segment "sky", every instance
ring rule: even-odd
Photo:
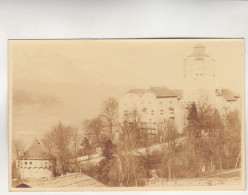
[[[234,90],[240,90],[238,84],[242,81],[240,75],[243,70],[244,52],[243,42],[241,39],[237,40],[230,40],[226,39],[218,40],[179,39],[175,40],[154,39],[146,40],[143,39],[139,40],[54,40],[47,41],[43,40],[17,41],[12,42],[12,52],[14,68],[14,80],[21,79],[37,80],[41,81],[81,85],[87,83],[87,85],[96,85],[101,84],[139,87],[143,88],[155,85],[165,85],[172,88],[181,88],[182,80],[183,60],[192,53],[193,47],[198,42],[202,43],[206,48],[206,53],[216,60],[215,68],[216,72],[217,82],[219,86],[228,87]]]
[[[205,46],[206,53],[215,60],[216,87],[228,88],[239,93],[243,92],[244,58],[244,41],[240,39],[145,39],[82,40],[13,40],[9,41],[9,45],[10,89],[13,89],[12,122],[13,132],[26,137],[27,134],[32,137],[39,135],[48,130],[59,120],[66,121],[77,126],[88,117],[93,117],[97,115],[102,100],[99,96],[106,97],[110,94],[118,99],[126,89],[134,88],[148,88],[151,86],[166,86],[172,89],[182,89],[183,77],[183,62],[193,51],[193,46],[199,42]]]

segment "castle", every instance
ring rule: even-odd
[[[186,105],[195,102],[206,101],[215,107],[221,112],[223,108],[235,109],[238,108],[240,101],[239,95],[236,94],[228,89],[222,89],[216,88],[215,73],[215,60],[205,53],[205,47],[199,43],[193,47],[193,53],[184,60],[183,75],[183,90],[172,90],[165,86],[159,87],[152,87],[148,89],[131,89],[119,98],[119,121],[120,123],[126,120],[130,121],[134,120],[134,114],[138,117],[141,124],[144,124],[151,133],[156,134],[158,124],[167,120],[170,119],[174,120],[179,132],[182,132],[184,126],[185,112]]]

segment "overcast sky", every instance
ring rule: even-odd
[[[244,44],[243,40],[229,40],[225,39],[219,40],[180,39],[174,40],[154,39],[146,40],[142,39],[140,40],[55,40],[46,41],[42,40],[16,41],[10,41],[9,48],[10,79],[13,83],[15,96],[16,97],[13,105],[12,122],[13,132],[29,144],[35,136],[40,137],[60,120],[65,123],[80,126],[80,123],[84,120],[98,115],[101,103],[104,98],[111,95],[117,98],[126,90],[130,88],[148,88],[151,86],[165,86],[175,89],[182,89],[183,67],[183,62],[186,57],[192,54],[194,45],[200,42],[206,47],[206,53],[215,60],[216,87],[222,87],[231,89],[236,92],[241,92],[243,89],[244,49]]]
[[[183,60],[192,53],[193,47],[198,42],[202,43],[206,48],[206,53],[216,60],[215,64],[217,85],[230,88],[237,91],[243,88],[240,85],[242,81],[244,54],[243,40],[229,40],[225,39],[219,40],[201,40],[195,39],[182,40],[184,39],[172,40],[154,39],[152,40],[80,40],[32,41],[14,41],[11,58],[13,58],[14,72],[14,79],[22,79],[37,80],[49,82],[67,83],[81,85],[96,85],[101,84],[139,87],[144,88],[159,85],[164,85],[173,88],[181,88],[182,82]]]

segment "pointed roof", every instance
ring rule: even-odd
[[[204,44],[203,46],[199,41],[194,47],[195,48],[205,48]]]
[[[194,50],[193,54],[192,54],[187,57],[200,57],[198,58],[203,57],[208,57],[210,56],[206,54],[205,51],[205,46],[199,42],[193,47],[194,49]]]
[[[45,153],[42,148],[41,143],[37,140],[39,139],[35,138],[32,144],[29,148],[24,154],[24,157],[23,155],[22,159],[27,160],[42,160],[51,159],[48,154]]]

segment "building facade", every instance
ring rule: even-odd
[[[216,87],[215,74],[215,60],[205,53],[205,47],[199,43],[193,47],[193,53],[184,60],[183,69],[183,81],[182,90],[173,90],[166,87],[152,87],[149,89],[132,89],[119,98],[119,121],[121,124],[124,120],[131,121],[138,119],[140,123],[145,125],[148,131],[152,133],[157,133],[157,128],[159,124],[168,120],[174,120],[178,132],[182,132],[187,115],[187,111],[186,110],[187,106],[193,102],[198,103],[203,101],[207,101],[207,103],[215,107],[223,114],[227,109],[232,110],[241,108],[240,97],[229,89],[221,89]]]
[[[21,179],[34,179],[47,178],[51,178],[54,176],[55,160],[47,155],[42,149],[41,144],[36,138],[33,143],[29,149],[25,152],[23,156],[20,160],[16,160],[16,166],[19,171],[19,172]]]
[[[119,120],[121,124],[125,120],[129,121],[138,120],[140,124],[142,124],[152,133],[157,133],[157,127],[159,123],[164,122],[169,119],[176,121],[177,127],[180,131],[182,130],[181,117],[182,112],[180,112],[181,107],[180,104],[180,98],[178,94],[164,86],[162,87],[152,87],[146,90],[142,89],[134,89],[129,91],[122,96],[119,100]]]

